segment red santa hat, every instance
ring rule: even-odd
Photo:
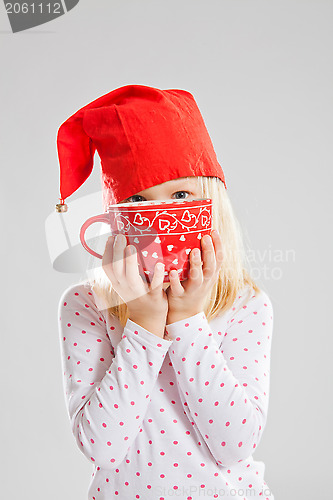
[[[183,90],[173,89],[165,90],[139,85],[128,85],[112,91],[80,109],[63,123],[58,131],[57,144],[60,167],[60,203],[56,205],[57,212],[67,211],[65,200],[82,185],[92,172],[96,149],[101,159],[101,177],[105,212],[108,205],[118,203],[140,191],[176,178],[191,176],[211,176],[220,178],[226,187],[224,173],[218,161],[204,121],[192,94]]]

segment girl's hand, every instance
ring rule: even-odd
[[[190,317],[203,311],[205,302],[208,294],[217,280],[219,271],[222,264],[222,246],[221,239],[217,231],[213,230],[211,235],[205,235],[201,240],[201,253],[199,249],[193,249],[190,253],[190,263],[189,278],[180,282],[178,273],[174,270],[169,273],[170,285],[166,291],[169,305],[166,325]]]
[[[127,305],[130,315],[130,319],[139,324],[148,330],[147,326],[151,325],[154,332],[158,329],[158,335],[163,336],[168,308],[168,302],[166,294],[162,287],[164,276],[164,264],[158,262],[155,266],[154,273],[150,286],[145,282],[139,274],[136,249],[133,245],[127,245],[126,236],[118,233],[117,237],[111,236],[107,241],[102,261],[102,267],[112,284],[113,288],[121,298]]]

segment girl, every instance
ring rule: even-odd
[[[213,202],[213,232],[201,239],[201,252],[191,251],[189,277],[180,283],[177,272],[169,272],[170,283],[163,283],[165,271],[162,264],[157,264],[150,285],[139,276],[135,246],[127,245],[123,234],[107,239],[101,269],[95,269],[92,277],[65,290],[60,300],[58,314],[66,404],[77,446],[94,466],[88,493],[89,500],[109,500],[116,498],[150,500],[166,500],[176,497],[188,500],[202,498],[274,499],[264,479],[265,464],[251,457],[261,439],[266,423],[269,397],[270,357],[273,323],[273,311],[270,299],[253,281],[244,267],[245,256],[240,231],[227,194],[223,171],[217,160],[205,125],[192,95],[182,90],[163,90],[133,85],[120,88],[94,101],[77,112],[60,127],[58,134],[58,148],[61,173],[61,203],[56,206],[58,211],[66,210],[65,199],[81,185],[90,174],[96,148],[101,158],[104,205],[145,200],[211,198]]]

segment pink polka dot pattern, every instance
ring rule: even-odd
[[[168,500],[170,491],[183,493],[183,498],[194,499],[204,495],[214,498],[226,498],[236,486],[243,490],[251,489],[250,499],[274,500],[264,479],[264,463],[254,461],[252,456],[261,439],[267,418],[269,396],[270,356],[273,326],[273,307],[265,291],[257,294],[248,286],[241,291],[230,309],[209,322],[203,312],[167,326],[163,340],[129,319],[123,329],[117,318],[99,310],[97,297],[89,285],[83,283],[69,287],[59,301],[58,313],[65,400],[72,428],[78,447],[94,467],[88,493],[89,500],[107,500],[111,498],[132,498],[144,500]]]

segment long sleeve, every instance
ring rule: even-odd
[[[138,433],[150,401],[150,397],[166,354],[173,341],[162,339],[129,320],[122,331],[119,321],[114,317],[115,324],[120,331],[120,339],[115,350],[112,345],[107,330],[106,322],[93,300],[93,294],[82,286],[76,285],[64,291],[58,306],[58,315],[65,398],[73,433],[79,448],[88,459],[106,469],[112,469],[121,463]]]
[[[246,297],[239,296],[238,306],[233,307],[232,315],[228,322],[218,317],[213,320],[221,340],[216,340],[204,312],[167,326],[167,337],[174,340],[169,353],[177,377],[179,390],[185,411],[196,426],[217,462],[224,466],[230,466],[249,457],[257,446],[260,440],[266,423],[269,399],[270,355],[273,323],[273,310],[271,302],[266,293],[261,291],[257,296],[251,288],[251,294]]]

